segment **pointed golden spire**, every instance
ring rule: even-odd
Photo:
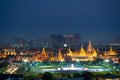
[[[8,55],[10,55],[10,49],[8,49]]]
[[[23,55],[24,54],[22,50],[20,51],[20,55]]]
[[[46,55],[45,48],[42,49],[42,54]]]
[[[63,61],[63,59],[62,54],[60,49],[59,48],[58,57],[58,61]]]
[[[11,51],[11,55],[14,55],[13,49],[9,50]]]
[[[52,52],[51,54],[50,61],[55,61],[56,58],[54,56]]]
[[[97,57],[97,53],[95,49],[93,47],[93,57]]]
[[[109,52],[110,55],[115,55],[115,53],[112,48],[112,47],[111,45]]]
[[[107,54],[106,50],[104,53],[105,57]]]
[[[92,51],[92,47],[91,40],[89,40],[88,47],[87,46],[87,51],[90,52]]]
[[[111,45],[110,50],[111,53],[113,50]]]
[[[80,56],[86,56],[85,51],[82,45],[80,51]]]
[[[70,46],[68,50],[68,55],[71,56],[72,56],[72,52],[70,48]]]
[[[13,55],[16,55],[16,52],[14,47],[13,51]]]

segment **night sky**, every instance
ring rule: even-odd
[[[25,38],[29,40],[34,39],[36,39],[48,36],[48,35],[53,33],[58,34],[76,34],[76,33],[81,35],[83,41],[87,41],[90,39],[93,41],[103,42],[112,41],[116,36],[120,36],[120,0],[0,0],[0,42],[9,41],[15,37],[20,37]]]

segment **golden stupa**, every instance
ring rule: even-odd
[[[113,52],[112,45],[107,53],[105,50],[104,56],[105,54],[106,56],[109,55],[116,55],[116,52],[114,50]]]
[[[41,61],[39,62],[43,61],[46,61],[48,58],[49,57],[45,50],[45,48],[43,48],[41,53],[35,53],[34,57],[33,55],[33,60],[36,61]]]
[[[61,50],[59,48],[58,54],[57,61],[64,61],[63,57],[62,56]]]

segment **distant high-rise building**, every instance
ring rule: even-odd
[[[80,35],[78,34],[73,34],[69,35],[63,35],[65,40],[65,43],[69,46],[73,46],[81,44],[80,43]]]
[[[15,38],[13,42],[13,47],[15,47],[22,48],[27,46],[27,42],[26,39],[20,38]]]
[[[62,35],[51,34],[48,38],[48,44],[54,48],[66,47],[70,47],[78,45],[80,45],[80,35],[78,34]]]
[[[49,39],[50,38],[46,37],[42,39],[41,40],[40,46],[45,48],[49,48],[50,47],[48,43],[49,43]]]
[[[120,36],[116,37],[115,36],[114,41],[115,43],[120,44]]]
[[[59,48],[63,46],[64,40],[64,39],[63,35],[61,35],[51,34],[48,38],[48,43],[51,47],[55,48]]]

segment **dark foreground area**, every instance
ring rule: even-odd
[[[67,72],[69,73],[65,72],[53,73],[48,72],[42,73],[40,73],[36,75],[32,74],[27,76],[24,76],[24,74],[0,74],[0,80],[108,80],[106,79],[113,80],[120,80],[120,73],[118,72],[89,72],[86,71],[82,72],[77,72],[71,73]]]

